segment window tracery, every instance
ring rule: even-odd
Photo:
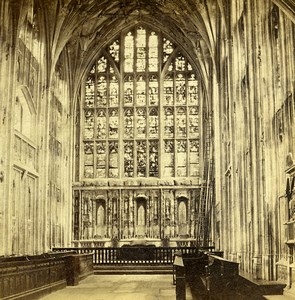
[[[174,177],[199,176],[199,81],[197,73],[179,47],[159,32],[154,31],[142,26],[137,26],[110,43],[94,63],[85,79],[84,102],[84,117],[82,134],[84,170],[81,177],[88,178],[161,177]]]

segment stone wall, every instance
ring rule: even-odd
[[[240,262],[240,268],[254,274],[257,278],[276,279],[276,262],[286,257],[286,253],[284,220],[280,220],[280,208],[284,201],[286,158],[287,154],[295,151],[294,136],[294,67],[295,25],[284,12],[270,1],[250,0],[252,1],[232,1],[228,7],[220,35],[220,60],[219,64],[220,82],[218,92],[220,101],[215,104],[215,136],[220,140],[216,150],[216,176],[217,180],[216,201],[216,223],[220,230],[220,247],[225,253],[226,258]]]
[[[10,255],[35,254],[45,252],[53,246],[65,246],[70,244],[70,234],[71,214],[65,213],[71,209],[71,193],[70,184],[71,180],[70,163],[71,149],[69,141],[71,134],[71,125],[67,76],[65,67],[63,74],[55,65],[50,43],[50,37],[52,33],[46,26],[46,20],[38,2],[30,1],[2,1],[0,7],[1,21],[0,82],[0,115],[1,119],[0,134],[1,138],[0,153],[0,193],[1,197],[0,212],[0,229],[1,233],[0,255]],[[64,55],[60,60],[65,61]]]

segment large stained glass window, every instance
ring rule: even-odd
[[[90,69],[86,78],[83,99],[83,127],[82,132],[83,171],[80,175],[84,178],[98,178],[195,177],[199,177],[199,81],[198,74],[180,48],[161,33],[142,26],[137,26],[113,41],[104,49]]]

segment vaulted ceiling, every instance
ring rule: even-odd
[[[85,0],[57,1],[47,0],[37,3],[41,9],[46,29],[48,50],[50,54],[52,67],[56,65],[62,53],[67,53],[72,70],[71,74],[74,85],[78,86],[82,75],[90,64],[98,50],[122,30],[140,22],[146,23],[162,30],[184,48],[195,61],[205,84],[208,82],[216,56],[216,40],[218,39],[219,17],[223,8],[222,0],[216,1],[172,0]]]
[[[65,67],[60,58],[65,57],[70,69],[68,76],[74,87],[78,87],[82,77],[93,60],[97,51],[122,30],[140,22],[144,22],[162,30],[184,48],[195,61],[203,81],[204,86],[208,89],[213,69],[218,72],[217,63],[219,59],[218,42],[221,36],[227,36],[230,0],[104,0],[31,0],[34,4],[34,11],[35,21],[40,29],[47,49],[48,78],[50,78],[56,68]],[[13,7],[14,19],[18,19],[18,25],[21,26],[27,12],[30,8],[30,1],[10,0]],[[293,19],[295,14],[295,5],[293,0],[272,0]]]

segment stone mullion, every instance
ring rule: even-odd
[[[292,60],[289,60],[288,53],[288,44],[294,43],[294,37],[293,41],[287,36],[288,30],[288,22],[290,22],[284,13],[280,13],[279,26],[280,30],[279,35],[279,41],[280,63],[281,67],[280,72],[281,84],[280,89],[280,93],[277,100],[278,104],[277,109],[281,108],[282,117],[284,122],[283,127],[281,134],[281,141],[278,142],[279,159],[277,163],[278,171],[278,175],[282,175],[279,178],[278,185],[281,189],[278,189],[278,194],[282,197],[285,193],[284,189],[286,177],[285,176],[285,159],[287,154],[292,150],[290,141],[292,138],[289,134],[288,128],[293,129],[294,125],[293,126],[287,121],[288,117],[285,112],[286,102],[289,92],[294,90],[294,86],[292,87],[289,82],[288,77],[294,78],[294,70],[293,74],[288,72],[289,64],[291,64]],[[294,258],[294,254],[290,250],[285,244],[286,237],[284,232],[285,228],[282,224],[286,221],[287,217],[285,220],[281,220],[281,226],[283,227],[281,240],[282,250],[286,258],[288,265],[292,263]],[[286,206],[285,206],[288,210],[288,203],[284,198],[279,200],[281,201],[279,202],[286,201]],[[290,284],[291,277],[288,271],[288,284]],[[294,105],[293,100],[291,105]],[[287,113],[289,115],[289,109]],[[294,24],[293,29],[294,31]],[[294,156],[294,150],[293,153]]]
[[[8,234],[7,225],[6,227],[8,215],[9,214],[5,214],[6,206],[8,204],[4,199],[8,199],[7,192],[7,185],[5,184],[6,180],[6,172],[8,168],[8,164],[6,162],[8,152],[5,149],[6,143],[0,143],[0,155],[1,161],[0,170],[1,174],[0,189],[0,196],[2,200],[0,211],[0,230],[3,234],[0,235],[0,255],[4,255],[9,253],[7,248],[7,244],[9,244]],[[9,22],[5,16],[10,16],[7,12],[7,1],[2,1],[0,4],[0,37],[2,41],[0,45],[0,61],[1,65],[0,72],[0,78],[3,79],[7,78],[8,62],[6,58],[6,50],[8,46],[9,41],[4,40],[4,35],[8,36],[6,30],[9,24],[5,24],[6,21]],[[0,89],[2,97],[0,104],[0,118],[1,122],[0,131],[0,136],[2,141],[5,141],[7,137],[8,124],[7,123],[7,109],[9,101],[8,99],[7,90],[5,87],[7,83],[6,80],[0,80]]]
[[[263,119],[264,117],[262,107],[263,99],[263,95],[262,91],[264,90],[263,83],[262,68],[265,58],[263,55],[263,48],[262,37],[263,33],[262,20],[263,17],[260,8],[261,2],[256,0],[256,7],[254,13],[259,11],[260,13],[255,16],[257,24],[255,35],[256,45],[257,52],[255,53],[256,59],[256,73],[255,71],[256,79],[256,102],[255,100],[256,108],[256,113],[255,117],[256,121],[256,158],[257,172],[256,170],[257,178],[256,184],[257,186],[257,202],[258,214],[259,218],[258,220],[259,244],[259,248],[255,258],[256,260],[256,272],[255,274],[257,278],[262,278],[265,265],[264,263],[265,245],[264,241],[265,209],[265,202],[264,159],[264,153],[263,146],[261,141],[263,132]]]
[[[273,107],[271,99],[273,99],[273,89],[272,80],[273,72],[267,69],[267,66],[273,65],[272,58],[272,50],[273,46],[272,31],[273,25],[269,26],[268,25],[271,21],[271,12],[272,6],[270,3],[267,7],[266,14],[264,22],[265,38],[265,43],[264,47],[265,55],[265,59],[263,71],[263,75],[267,83],[266,90],[266,96],[264,99],[264,104],[265,124],[268,129],[264,133],[265,141],[264,139],[265,147],[265,157],[273,157],[271,152],[268,146],[272,143],[272,115]],[[273,216],[272,211],[277,211],[277,210],[274,204],[277,202],[273,200],[271,195],[275,195],[274,186],[272,183],[273,178],[269,175],[266,179],[266,198],[271,200],[268,207],[269,212],[269,216],[272,228],[275,236],[277,236],[276,231],[276,221]],[[268,252],[273,263],[276,259],[273,255],[273,249],[275,249],[275,244],[273,239],[268,240],[268,237],[266,237],[266,243],[268,243]],[[273,158],[265,161],[265,174],[273,174],[272,165]],[[269,270],[269,279],[273,279],[271,274],[275,273],[275,268],[271,269],[271,263],[270,261]],[[267,234],[271,236],[271,232],[267,229]]]
[[[236,126],[237,126],[235,110],[237,98],[236,91],[236,87],[238,79],[239,73],[237,59],[238,61],[238,56],[237,49],[231,46],[237,43],[235,24],[237,23],[238,13],[237,2],[232,3],[231,10],[231,15],[230,19],[231,27],[230,31],[231,33],[231,44],[229,48],[229,56],[230,62],[229,67],[230,85],[229,92],[230,106],[234,108],[234,110],[229,112],[229,117],[230,123],[229,130],[230,138],[229,136],[230,144],[230,162],[232,170],[232,174],[228,174],[227,187],[228,191],[227,195],[228,197],[227,201],[228,205],[228,215],[231,216],[231,222],[228,226],[229,230],[229,247],[228,251],[229,259],[234,260],[235,258],[235,254],[236,234],[234,228],[237,228],[236,224],[235,181],[235,171],[236,169],[235,164],[236,150],[237,146],[235,141],[237,140],[236,133]]]
[[[294,71],[294,66],[292,58],[292,53],[295,58],[294,51],[294,37],[292,40],[292,36],[294,36],[295,32],[291,30],[293,25],[295,30],[295,26],[286,18],[285,17],[286,21],[286,39],[291,42],[285,43],[286,51],[286,65],[285,63],[287,76],[286,77],[287,82],[286,91],[286,99],[290,97],[292,97],[291,91],[294,91],[295,86],[292,83],[292,78],[294,83],[295,76]],[[294,116],[294,106],[293,101],[291,101],[292,105],[289,109],[288,118],[288,140],[289,144],[288,147],[288,152],[294,149],[294,140],[292,137],[292,131],[294,124],[292,124],[292,119],[290,118],[290,114]],[[289,98],[288,100],[288,107],[289,105]]]
[[[178,234],[179,232],[179,228],[177,224],[176,226],[178,219],[178,214],[177,216],[178,211],[177,200],[175,194],[175,190],[170,190],[169,192],[169,196],[171,205],[170,212],[171,217],[170,224],[170,228],[171,236],[175,238]],[[172,201],[171,199],[172,197]]]
[[[241,42],[240,42],[243,53],[242,53],[244,60],[244,72],[243,72],[240,84],[241,84],[241,98],[243,110],[243,130],[241,133],[243,136],[243,148],[241,151],[241,162],[242,160],[240,175],[241,173],[240,180],[241,198],[244,200],[240,208],[241,212],[240,211],[241,216],[240,225],[243,229],[242,240],[247,242],[248,228],[248,222],[247,218],[248,214],[249,199],[247,196],[247,190],[248,186],[247,183],[248,177],[247,170],[248,166],[247,164],[248,160],[249,134],[248,122],[249,118],[248,95],[247,91],[248,87],[247,50],[246,35],[246,31],[245,27],[247,26],[245,12],[244,10],[243,15],[243,32],[240,32]],[[247,257],[248,250],[245,242],[244,244],[241,249],[240,258],[240,262],[243,270],[249,272],[248,268]]]
[[[290,31],[292,32],[293,36],[292,42],[289,44],[290,58],[291,63],[289,64],[290,66],[290,70],[289,68],[290,74],[290,78],[295,78],[295,54],[294,50],[295,46],[295,24],[294,24],[290,22],[289,27],[290,25]],[[293,93],[292,109],[291,107],[293,119],[291,125],[293,129],[291,135],[292,133],[292,143],[291,145],[292,149],[295,149],[295,133],[294,126],[293,128],[295,121],[295,105],[294,100],[295,96]],[[293,90],[295,89],[295,85],[294,81],[290,83],[290,85]]]
[[[70,130],[68,137],[71,142],[69,143],[68,156],[65,158],[67,162],[67,169],[69,173],[69,174],[65,183],[67,186],[71,186],[71,183],[75,181],[75,170],[72,169],[73,163],[74,151],[75,147],[74,130]],[[73,198],[71,197],[72,193],[70,189],[67,189],[65,193],[65,210],[67,211],[71,211],[73,204]],[[70,247],[71,245],[72,240],[71,238],[72,234],[72,230],[68,230],[66,234],[65,246]],[[68,120],[68,124],[70,128],[74,128],[74,120],[71,116]],[[68,228],[71,228],[70,224],[73,224],[73,214],[72,214],[68,216]]]
[[[79,192],[79,229],[78,238],[80,241],[83,237],[83,193],[80,189]]]
[[[224,96],[226,105],[224,107],[225,137],[224,154],[223,161],[225,162],[223,172],[221,175],[224,179],[223,194],[223,201],[221,201],[221,213],[222,211],[221,220],[221,226],[222,230],[221,237],[221,249],[224,249],[225,253],[225,257],[227,257],[228,251],[228,247],[227,242],[229,239],[229,218],[222,218],[228,214],[227,207],[227,178],[226,174],[230,163],[230,161],[228,161],[228,157],[227,153],[229,140],[229,111],[226,110],[231,108],[228,107],[229,97],[229,48],[231,42],[229,38],[226,38],[224,42],[224,52],[225,56],[224,65]],[[200,197],[202,197],[202,189],[201,191]]]
[[[268,174],[274,174],[277,172],[276,163],[277,152],[275,128],[273,128],[273,122],[275,110],[275,105],[276,99],[275,92],[276,88],[275,77],[276,72],[274,72],[275,68],[275,61],[274,56],[276,49],[276,39],[274,35],[274,30],[279,30],[274,28],[274,24],[270,23],[272,24],[268,39],[270,44],[267,48],[269,52],[269,65],[273,66],[271,72],[267,72],[268,76],[268,81],[269,99],[273,100],[268,102],[268,112],[269,118],[268,123],[269,131],[266,142],[268,153],[266,153],[266,157],[271,157],[270,161],[269,166]],[[280,200],[272,196],[273,198],[271,209],[273,217],[273,227],[274,237],[272,241],[272,248],[271,250],[274,254],[273,260],[278,261],[282,258],[280,257],[281,253],[281,227],[279,224],[279,204]],[[278,188],[276,184],[276,179],[271,176],[269,176],[268,182],[269,186],[268,191],[269,195],[279,195]],[[270,7],[270,14],[269,18],[273,17],[271,11],[274,7],[272,4]],[[276,274],[277,267],[274,263],[273,268],[273,273]]]
[[[286,58],[286,50],[285,45],[287,44],[285,39],[286,39],[285,21],[286,19],[284,13],[280,11],[279,25],[280,29],[279,42],[279,47],[280,59],[279,63],[281,67],[280,68],[280,83],[281,83],[279,92],[278,97],[278,107],[277,109],[281,108],[281,112],[283,125],[282,132],[280,132],[282,141],[279,143],[278,174],[279,174],[277,183],[281,188],[280,194],[283,194],[284,190],[285,182],[284,169],[282,166],[282,162],[285,162],[285,158],[289,150],[288,148],[287,125],[285,113],[285,108],[284,103],[286,99],[287,95],[287,81],[286,77],[287,75],[286,70],[286,66],[289,62]]]
[[[261,220],[260,218],[261,214],[259,202],[259,197],[260,193],[259,186],[259,177],[260,173],[259,160],[259,148],[257,145],[260,143],[259,138],[259,121],[257,117],[259,110],[257,100],[260,96],[258,89],[258,80],[260,79],[257,73],[257,68],[259,52],[257,37],[258,32],[256,31],[259,26],[256,13],[259,8],[254,4],[257,3],[253,0],[250,4],[252,4],[249,8],[248,14],[249,18],[249,29],[250,33],[249,40],[249,49],[247,50],[254,49],[250,58],[251,60],[249,67],[249,81],[252,88],[250,91],[250,117],[251,135],[250,139],[251,147],[251,161],[252,171],[251,175],[252,181],[250,188],[253,188],[251,194],[253,205],[253,213],[252,217],[253,235],[253,273],[254,277],[259,278],[261,277]]]
[[[231,57],[231,53],[230,49],[232,44],[231,31],[231,25],[230,18],[231,12],[229,7],[228,30],[229,34],[226,45],[226,72],[225,76],[226,76],[225,80],[226,84],[226,97],[227,101],[226,112],[226,128],[227,132],[226,141],[226,155],[227,163],[225,167],[225,189],[224,198],[223,216],[230,216],[230,212],[228,203],[229,187],[228,181],[229,181],[230,170],[229,168],[231,164],[231,160],[230,155],[231,155],[229,146],[231,142],[232,137],[231,136],[231,118],[230,120],[231,112],[231,107],[230,103],[231,99],[231,91],[230,87],[231,83],[230,75]],[[230,218],[225,218],[225,226],[223,234],[224,238],[224,242],[222,243],[222,247],[225,251],[225,257],[229,259],[230,246],[227,242],[231,240],[231,234],[230,230],[231,230]]]
[[[220,45],[217,48],[220,52],[219,56],[220,60],[219,71],[219,83],[217,79],[217,75],[213,72],[212,85],[212,99],[210,99],[212,104],[212,110],[214,111],[214,115],[212,121],[212,126],[214,134],[214,143],[215,145],[213,150],[214,152],[214,173],[213,175],[215,179],[215,194],[212,223],[213,233],[214,234],[213,239],[215,246],[219,250],[220,232],[218,238],[216,235],[217,228],[216,227],[216,222],[219,221],[220,223],[220,210],[222,195],[222,187],[224,180],[222,175],[223,171],[222,163],[220,162],[224,161],[222,154],[223,143],[222,138],[222,132],[224,120],[223,119],[224,112],[223,109],[223,103],[225,102],[224,95],[224,89],[220,87],[224,84],[224,75],[223,68],[224,46],[224,41],[225,37],[224,28],[221,21],[221,17],[219,14],[219,20],[216,25],[220,27],[217,29],[218,35],[221,41]],[[197,223],[196,216],[196,192],[191,192],[192,197],[194,206],[194,224],[198,224]],[[196,233],[196,225],[195,226],[193,238],[197,238]],[[220,99],[220,101],[213,101],[213,99]],[[216,211],[218,210],[218,216]],[[219,225],[219,231],[221,228]]]
[[[274,164],[275,173],[278,174],[280,173],[281,165],[280,159],[278,159],[281,155],[281,150],[279,138],[279,134],[277,121],[277,116],[276,114],[280,106],[281,100],[280,92],[281,88],[281,77],[280,79],[281,64],[280,41],[282,33],[280,21],[281,17],[281,11],[279,11],[278,22],[277,27],[278,34],[277,39],[274,40],[273,45],[273,54],[272,52],[274,71],[273,81],[274,97],[274,102],[273,100],[274,107],[273,111],[274,125],[275,126],[274,131],[274,135],[273,144],[275,153],[274,154],[276,158]],[[286,259],[287,252],[287,248],[285,244],[285,239],[286,239],[284,226],[281,224],[286,220],[281,220],[281,213],[278,221],[280,226],[279,231],[279,246],[280,248],[279,253],[285,256],[281,258]],[[282,195],[281,183],[282,182],[278,183],[279,178],[276,178],[275,191],[275,195]],[[279,198],[279,208],[280,206],[280,202],[284,200]]]
[[[273,195],[276,195],[275,186],[272,176],[267,176],[267,174],[273,174],[273,164],[272,162],[275,158],[269,146],[272,142],[273,136],[272,126],[273,106],[273,101],[269,101],[273,98],[273,85],[272,83],[273,71],[268,69],[267,66],[273,65],[272,58],[272,51],[273,45],[272,30],[269,24],[271,20],[271,14],[272,4],[267,5],[266,14],[264,22],[265,40],[264,50],[265,52],[265,58],[263,71],[263,75],[267,83],[266,90],[266,94],[264,98],[264,114],[265,118],[264,121],[266,128],[264,132],[265,157],[269,157],[274,159],[265,160],[265,183],[266,199],[271,199],[267,207],[268,211],[269,225],[265,224],[266,228],[265,242],[268,248],[269,261],[268,266],[268,271],[266,275],[266,279],[275,280],[274,276],[276,269],[274,262],[277,260],[274,254],[279,252],[276,246],[275,239],[278,239],[277,230],[277,223],[273,212],[277,212],[278,210],[276,206],[277,200]],[[268,238],[272,236],[272,230],[275,238]]]
[[[188,194],[188,202],[189,204],[186,212],[187,214],[188,226],[188,230],[189,236],[190,238],[194,238],[194,226],[193,228],[194,220],[194,200],[191,189],[190,191],[189,189]]]
[[[225,131],[223,139],[221,142],[220,161],[220,186],[219,188],[221,197],[219,198],[220,204],[220,242],[219,244],[221,249],[225,249],[224,244],[223,237],[227,237],[227,219],[223,219],[223,217],[226,213],[226,178],[225,173],[227,168],[228,162],[226,158],[226,151],[224,151],[227,146],[228,141],[227,136],[227,127],[228,121],[226,107],[228,96],[227,89],[228,91],[228,79],[227,68],[226,68],[228,60],[227,58],[228,54],[228,47],[229,41],[226,35],[226,27],[223,31],[223,37],[222,52],[221,54],[225,57],[222,61],[221,71],[220,94],[220,99],[224,101],[219,101],[220,105],[221,115],[225,117],[220,118],[222,121],[222,130]],[[214,139],[218,136],[216,128],[220,124],[216,124],[218,118],[215,118],[215,130]],[[218,194],[218,177],[216,177],[216,197]],[[218,160],[217,153],[218,148],[216,146],[215,155],[216,161]],[[218,174],[218,162],[215,167],[216,169],[216,174]],[[215,100],[213,103],[217,103]],[[218,114],[215,112],[215,116]]]
[[[0,108],[1,125],[0,128],[0,136],[5,143],[1,143],[0,150],[1,157],[0,164],[0,172],[2,172],[2,179],[0,182],[0,194],[4,204],[2,207],[2,212],[0,209],[0,230],[4,234],[0,235],[3,237],[0,248],[0,255],[7,255],[11,254],[12,238],[11,226],[12,222],[11,214],[12,212],[11,202],[10,200],[12,191],[13,169],[11,168],[14,154],[11,150],[13,148],[12,144],[14,140],[14,115],[13,113],[15,100],[15,86],[16,78],[15,74],[16,60],[16,32],[17,20],[12,21],[12,14],[9,8],[9,1],[4,1],[4,2],[1,8],[1,27],[3,27],[1,34],[3,37],[1,44],[2,51],[0,51],[1,65],[1,76],[0,89],[3,101]],[[3,40],[6,36],[8,40]]]
[[[271,64],[273,67],[272,75],[270,80],[272,89],[272,97],[273,101],[271,101],[270,114],[271,118],[270,120],[270,124],[274,124],[275,127],[271,130],[270,141],[270,145],[274,150],[270,150],[274,159],[272,161],[272,172],[278,175],[279,171],[279,162],[276,158],[279,156],[277,135],[276,128],[276,122],[275,115],[277,108],[278,96],[277,94],[279,89],[277,80],[277,68],[278,64],[277,59],[278,46],[277,48],[278,43],[277,39],[279,38],[279,25],[277,29],[274,24],[272,24],[272,33],[271,31],[272,39],[272,46],[270,50],[271,52]],[[283,238],[285,229],[281,226],[280,214],[277,221],[278,225],[277,229],[278,245],[278,260],[282,259],[285,253],[284,249],[285,245],[283,241],[285,239]],[[280,195],[280,188],[276,183],[271,183],[272,185],[273,195]],[[274,205],[274,211],[278,211],[280,213],[279,209],[281,200],[279,199]],[[278,37],[276,38],[274,32],[276,29]],[[273,10],[275,7],[273,5]]]
[[[241,13],[240,6],[240,1],[235,2],[236,7],[233,13],[233,33],[232,31],[233,38],[232,43],[237,46],[232,48],[232,69],[231,76],[233,84],[232,87],[232,97],[231,102],[233,106],[232,123],[232,141],[231,145],[232,149],[231,154],[232,168],[232,172],[231,176],[232,180],[231,185],[232,186],[230,204],[232,207],[232,213],[233,221],[231,225],[232,235],[232,246],[230,260],[237,261],[237,255],[238,245],[240,241],[240,226],[238,225],[239,217],[239,212],[240,206],[243,201],[239,196],[239,189],[238,185],[240,170],[239,160],[241,144],[242,141],[240,133],[241,127],[240,113],[241,109],[240,84],[240,78],[241,68],[240,66],[243,62],[240,56],[240,48],[239,33],[237,24],[238,24]],[[239,228],[239,230],[235,229]]]
[[[242,239],[245,238],[244,233],[245,233],[244,226],[243,211],[245,206],[246,200],[241,189],[244,164],[243,163],[243,150],[245,147],[245,131],[244,109],[245,109],[243,104],[244,102],[242,90],[242,86],[245,75],[246,63],[245,57],[245,53],[243,41],[243,34],[241,26],[240,27],[241,22],[244,22],[244,2],[240,0],[238,7],[237,17],[236,22],[236,35],[237,41],[236,45],[237,53],[237,64],[238,74],[236,88],[236,95],[235,99],[237,99],[235,115],[236,119],[236,136],[235,140],[239,143],[236,143],[235,155],[236,159],[235,162],[235,166],[233,166],[233,171],[235,172],[234,189],[234,198],[236,201],[235,207],[236,223],[237,228],[240,228],[240,233],[237,233],[236,239],[236,259],[239,263],[242,259],[243,247]]]
[[[248,209],[250,218],[249,219],[249,223],[248,234],[249,238],[247,242],[249,246],[249,258],[248,256],[249,264],[249,271],[252,272],[253,265],[251,262],[254,253],[258,244],[258,233],[255,220],[254,219],[257,214],[257,209],[252,210],[254,206],[257,201],[254,192],[253,186],[255,182],[255,166],[253,162],[253,152],[255,152],[255,148],[253,149],[255,143],[253,140],[253,134],[252,134],[255,129],[255,124],[253,115],[254,113],[253,103],[254,95],[254,89],[248,89],[249,107],[249,124],[250,122],[249,131],[249,170],[248,175],[250,179],[248,183],[247,191]],[[250,1],[247,5],[247,24],[250,24],[246,27],[247,31],[246,39],[247,45],[246,50],[248,54],[249,73],[249,87],[254,86],[254,82],[253,75],[254,71],[252,65],[252,50],[253,34],[251,29],[252,27],[252,13],[253,9]],[[255,210],[254,215],[251,212]]]
[[[261,33],[258,37],[260,38],[261,50],[261,66],[260,71],[261,75],[260,86],[260,90],[262,91],[261,100],[261,123],[262,125],[260,133],[260,145],[261,149],[260,153],[261,171],[261,181],[262,181],[260,185],[262,189],[261,194],[262,201],[260,201],[261,205],[262,217],[263,222],[262,223],[262,267],[263,271],[262,274],[263,278],[267,279],[271,279],[271,270],[270,270],[272,258],[271,255],[270,238],[271,234],[268,223],[272,223],[270,218],[270,214],[269,210],[270,204],[267,200],[272,198],[267,196],[268,189],[267,188],[267,174],[272,174],[268,172],[268,164],[266,160],[266,140],[267,120],[268,116],[267,109],[267,104],[269,97],[267,88],[265,88],[266,74],[267,66],[269,65],[267,51],[269,47],[268,43],[272,39],[268,39],[268,30],[269,26],[267,26],[269,13],[268,5],[265,3],[263,8],[264,14],[261,15]],[[262,11],[262,8],[259,9]]]
[[[287,82],[288,81],[287,76],[286,68],[285,64],[290,62],[286,59],[286,49],[285,45],[287,44],[285,38],[286,40],[286,32],[285,27],[286,23],[286,19],[283,13],[280,13],[279,23],[280,29],[279,45],[280,53],[280,66],[281,64],[280,72],[281,86],[280,93],[281,91],[280,98],[280,102],[281,106],[286,98],[286,94]],[[284,123],[284,127],[286,127],[285,121]],[[284,110],[283,113],[284,115]]]
[[[265,120],[265,124],[270,128],[267,133],[265,139],[265,157],[269,157],[270,159],[266,161],[266,167],[265,171],[266,177],[266,198],[271,200],[268,206],[268,217],[272,232],[271,233],[267,227],[268,235],[275,237],[269,241],[266,236],[266,242],[268,246],[268,253],[270,260],[268,264],[268,271],[266,275],[266,279],[275,279],[274,275],[276,272],[276,265],[273,263],[279,260],[280,246],[279,247],[280,239],[280,227],[277,220],[279,213],[278,204],[282,201],[273,196],[281,194],[276,183],[276,179],[271,176],[267,176],[267,174],[272,174],[277,173],[275,161],[277,161],[277,153],[275,145],[276,145],[276,136],[273,129],[273,118],[275,110],[275,83],[272,78],[275,78],[275,65],[273,59],[273,52],[276,47],[276,40],[274,36],[274,25],[272,24],[271,31],[267,30],[270,19],[272,16],[271,11],[272,7],[271,4],[268,8],[269,16],[265,26],[267,35],[265,39],[267,43],[266,47],[267,59],[265,66],[265,75],[267,78],[267,96],[265,100],[266,114],[268,118]],[[271,65],[274,66],[270,71],[267,67]],[[274,101],[268,101],[272,99]],[[272,146],[272,149],[269,147]]]
[[[118,229],[118,237],[119,239],[123,239],[124,233],[124,196],[121,189],[119,189],[119,195],[117,211],[118,211],[118,215],[117,219],[119,220]]]
[[[71,186],[71,182],[74,182],[71,160],[73,154],[72,152],[74,148],[75,144],[73,142],[73,130],[66,131],[62,130],[62,138],[63,142],[62,153],[63,161],[62,159],[64,169],[62,173],[63,182],[61,187],[65,187],[62,192],[63,198],[62,196],[64,215],[66,215],[63,225],[64,230],[63,233],[63,246],[71,246],[71,227],[73,216],[72,214],[67,214],[66,212],[71,210],[73,203],[71,188],[66,188]],[[73,119],[74,118],[68,117],[64,110],[63,117],[63,123],[65,127],[74,128]],[[64,97],[70,98],[69,88],[64,85],[63,92]],[[66,62],[66,73],[69,73],[71,69]],[[70,105],[64,108],[70,113]],[[69,143],[65,143],[68,139]],[[66,57],[63,59],[66,60]]]
[[[113,207],[112,203],[113,201],[113,197],[108,197],[108,195],[109,194],[105,193],[105,197],[107,206],[106,208],[107,212],[106,229],[106,237],[110,239],[111,237],[112,239],[112,233],[113,215]]]
[[[289,70],[288,74],[289,78],[295,78],[295,55],[294,51],[295,47],[295,25],[291,22],[289,21],[288,31],[293,34],[290,34],[290,38],[291,42],[287,45],[289,53],[289,65],[288,63]],[[293,116],[293,119],[291,119],[290,128],[291,128],[290,135],[289,137],[291,141],[290,145],[290,149],[295,149],[295,130],[294,132],[295,106],[294,102],[295,101],[291,101],[292,104],[290,109],[291,111],[291,116]],[[290,81],[289,84],[291,92],[293,90],[294,92],[295,88],[295,84],[294,81]],[[288,96],[292,97],[292,93],[291,95],[289,90]],[[295,95],[293,93],[293,100],[294,100]]]
[[[147,194],[148,195],[147,204],[148,209],[147,210],[147,227],[146,232],[147,230],[147,236],[150,238],[152,238],[152,229],[153,223],[152,225],[153,215],[153,193],[148,191]]]

